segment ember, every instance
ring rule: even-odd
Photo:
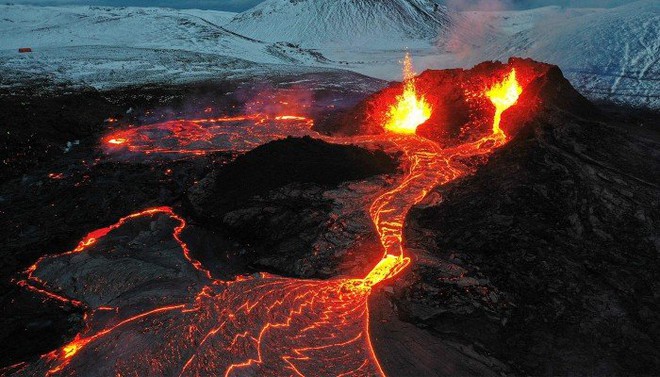
[[[119,145],[123,144],[127,142],[127,139],[123,138],[112,138],[108,140],[109,145],[110,144]]]

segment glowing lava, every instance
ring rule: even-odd
[[[510,72],[502,81],[495,84],[486,91],[486,95],[496,108],[493,124],[493,134],[499,136],[506,137],[500,127],[501,116],[503,112],[515,104],[523,90],[516,78],[516,72],[514,68]]]
[[[112,138],[108,140],[108,143],[111,144],[115,145],[119,145],[123,144],[127,142],[127,139],[123,138]]]
[[[124,217],[114,224],[89,233],[73,250],[62,254],[43,257],[27,270],[19,284],[51,299],[87,308],[86,327],[68,344],[43,356],[39,360],[10,367],[9,371],[21,375],[96,375],[185,376],[208,375],[233,376],[385,376],[369,339],[369,296],[374,286],[399,274],[411,262],[405,252],[403,234],[406,216],[412,207],[422,201],[430,190],[473,172],[475,168],[463,163],[471,157],[488,155],[507,141],[499,125],[502,112],[516,103],[521,91],[513,72],[486,92],[497,109],[492,134],[475,141],[444,149],[433,141],[414,135],[416,127],[430,117],[431,109],[415,92],[412,77],[407,75],[404,93],[391,111],[400,115],[396,124],[388,122],[386,134],[340,138],[324,138],[329,141],[360,144],[392,145],[404,153],[403,166],[405,172],[394,187],[378,196],[368,209],[383,248],[383,256],[363,278],[320,280],[306,280],[280,277],[263,273],[239,277],[231,281],[216,280],[193,256],[181,236],[187,223],[169,207],[150,208]],[[161,133],[167,134],[182,126],[184,144],[194,146],[209,141],[208,136],[222,135],[237,150],[254,146],[243,142],[244,128],[223,127],[222,123],[245,122],[259,126],[274,120],[275,129],[264,128],[254,143],[287,136],[287,122],[294,122],[297,130],[304,124],[309,131],[310,120],[287,114],[263,121],[260,115],[241,117],[166,122],[153,126],[142,133],[128,129],[128,135],[111,135],[104,141],[125,140],[122,144],[135,152],[153,153],[168,150],[148,143]],[[151,255],[137,247],[113,247],[99,253],[99,241],[130,221],[151,217],[169,219],[176,247],[159,245]],[[143,253],[134,256],[139,265],[154,260],[158,269],[171,262],[175,272],[171,280],[159,274],[156,282],[139,280],[124,282],[120,279],[140,279],[133,274],[110,273],[112,257],[122,262],[115,269],[122,271],[130,265],[128,253]],[[62,269],[69,269],[77,263],[102,268],[62,278]],[[153,283],[165,290],[152,291],[137,289]],[[403,71],[413,72],[407,55]],[[221,127],[214,133],[201,124]],[[154,220],[151,227],[158,228],[163,222]]]
[[[262,114],[232,116],[179,120],[172,120],[120,130],[113,131],[105,137],[102,147],[107,154],[115,156],[127,157],[138,154],[141,159],[145,154],[159,156],[172,156],[177,157],[189,155],[197,156],[215,152],[231,151],[236,152],[245,152],[270,141],[289,136],[319,136],[316,132],[311,129],[314,121],[306,117],[295,115],[284,115],[270,116]]]
[[[402,94],[396,97],[397,102],[389,110],[387,116],[388,118],[384,126],[385,130],[396,133],[403,134],[415,134],[417,127],[430,118],[432,109],[423,96],[418,96],[415,84],[415,74],[412,63],[412,59],[408,53],[404,57],[403,67],[404,89]]]
[[[13,372],[19,375],[99,375],[184,376],[207,375],[230,376],[256,375],[263,376],[298,376],[311,375],[334,376],[366,376],[383,375],[370,343],[368,329],[369,313],[367,303],[370,290],[365,288],[362,279],[308,280],[286,278],[265,274],[242,276],[232,281],[215,280],[189,253],[188,246],[180,239],[186,223],[167,206],[143,210],[120,219],[117,223],[90,233],[70,252],[41,258],[27,272],[22,285],[41,293],[56,290],[62,294],[52,294],[51,299],[70,301],[64,295],[87,301],[86,328],[68,344],[43,356],[34,363],[13,365]],[[161,293],[145,300],[145,291],[133,289],[131,283],[114,280],[116,287],[102,283],[104,277],[94,273],[88,273],[73,280],[67,277],[60,280],[61,267],[78,262],[94,265],[119,257],[123,269],[130,265],[129,258],[124,255],[121,247],[102,252],[95,250],[100,240],[129,222],[146,218],[175,220],[171,235],[178,246],[178,251],[170,247],[156,248],[153,255],[138,249],[132,251],[136,261],[159,259],[169,261],[175,268],[174,281],[160,275],[157,284],[166,286],[171,294],[173,284],[180,284],[178,296],[189,297],[179,303]],[[121,297],[127,304],[115,308],[107,306],[106,300],[113,302]],[[181,256],[186,263],[179,265],[177,253]],[[163,221],[153,221],[152,226],[158,227]]]

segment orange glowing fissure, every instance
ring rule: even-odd
[[[90,232],[74,250],[58,255],[42,257],[28,269],[19,284],[48,298],[87,308],[87,326],[68,344],[41,357],[37,362],[16,364],[11,371],[17,375],[85,375],[91,373],[103,375],[213,375],[236,376],[249,375],[272,376],[385,376],[369,338],[369,317],[368,298],[374,286],[400,273],[411,262],[404,249],[403,230],[406,216],[411,208],[422,201],[431,189],[473,172],[460,162],[466,157],[489,154],[506,142],[506,137],[500,128],[498,115],[516,102],[521,90],[513,72],[484,93],[496,107],[493,133],[474,142],[443,149],[435,142],[415,135],[416,128],[431,116],[431,108],[416,92],[410,75],[412,64],[408,55],[404,64],[404,91],[390,111],[385,135],[368,136],[369,141],[394,143],[406,156],[406,172],[395,187],[376,198],[368,210],[383,248],[384,255],[364,278],[321,280],[306,280],[280,277],[263,273],[256,276],[241,276],[232,281],[217,280],[192,255],[182,236],[187,223],[169,207],[151,208],[126,216],[113,225]],[[137,314],[124,316],[122,308],[103,302],[94,306],[76,299],[78,292],[49,284],[41,267],[89,250],[110,233],[132,220],[165,215],[175,221],[172,237],[203,288],[196,290],[188,301],[145,308]],[[97,313],[100,317],[117,316],[108,322],[97,323]],[[307,122],[306,118],[285,116],[281,119]],[[363,143],[366,137],[356,137],[347,141]],[[121,138],[111,138],[107,143],[120,142]]]

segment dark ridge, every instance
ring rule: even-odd
[[[397,166],[396,162],[383,151],[370,151],[356,146],[332,144],[308,137],[298,138],[288,138],[272,142],[259,147],[238,158],[232,163],[220,169],[214,177],[214,184],[204,195],[204,200],[195,202],[195,207],[199,209],[197,214],[203,217],[215,218],[239,206],[252,197],[266,193],[271,190],[293,183],[310,183],[326,186],[335,186],[345,181],[357,180],[380,174],[393,172]]]
[[[549,100],[519,131],[516,137],[498,152],[474,175],[436,189],[444,200],[436,205],[414,210],[408,218],[407,243],[431,253],[437,262],[449,267],[437,268],[423,262],[412,267],[420,279],[402,293],[399,308],[410,321],[423,323],[446,338],[481,346],[484,353],[490,354],[529,375],[653,375],[660,366],[657,350],[660,343],[659,289],[658,224],[660,217],[660,184],[657,173],[660,157],[657,152],[660,140],[657,133],[640,131],[639,125],[607,119],[599,112],[592,114],[593,105],[582,103],[556,70],[542,79],[538,96]],[[445,271],[462,271],[459,278],[445,276]]]
[[[342,182],[360,180],[376,175],[395,172],[398,162],[382,151],[371,151],[354,146],[332,144],[319,140],[305,137],[284,139],[266,144],[238,158],[232,163],[216,170],[189,191],[185,201],[199,224],[205,228],[225,234],[230,238],[242,241],[246,248],[241,257],[245,265],[252,267],[254,271],[267,271],[281,275],[308,278],[327,278],[348,273],[348,269],[360,266],[352,263],[345,264],[346,259],[332,247],[318,249],[314,244],[337,219],[332,216],[333,200],[323,195],[327,190],[336,188]],[[377,247],[360,251],[360,258],[376,258],[380,251]],[[346,243],[346,247],[353,244],[349,241],[337,241]],[[337,250],[343,250],[343,246],[337,246]]]

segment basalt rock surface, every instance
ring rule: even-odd
[[[653,375],[660,366],[660,312],[659,259],[660,183],[657,172],[660,161],[658,133],[639,126],[649,120],[620,117],[615,111],[590,116],[572,111],[570,105],[582,101],[581,97],[562,97],[556,102],[548,102],[519,131],[516,137],[473,175],[436,189],[427,202],[411,212],[407,221],[406,240],[416,258],[408,275],[397,283],[393,293],[401,317],[431,330],[443,339],[473,345],[479,354],[495,357],[520,373],[536,375],[590,374],[595,375]]]
[[[259,147],[210,173],[206,178],[189,190],[187,198],[197,222],[229,233],[253,247],[253,267],[297,277],[329,277],[361,270],[370,264],[360,262],[377,259],[378,247],[368,248],[368,252],[354,250],[364,237],[371,239],[370,220],[365,210],[369,202],[387,183],[375,176],[396,171],[397,162],[381,150],[372,151],[354,146],[333,144],[305,137],[275,141]],[[346,253],[355,255],[348,259]],[[342,265],[344,261],[350,261],[348,265]]]

